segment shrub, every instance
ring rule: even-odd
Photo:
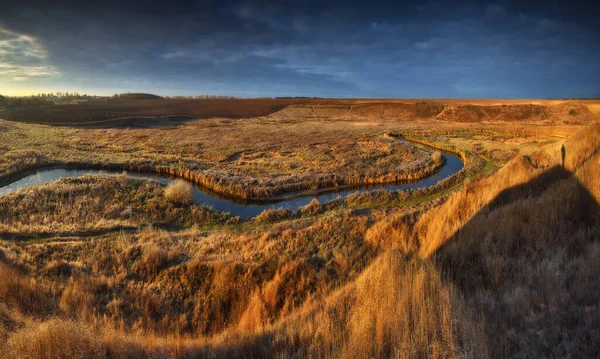
[[[267,223],[274,222],[286,219],[291,217],[293,213],[290,209],[284,208],[278,208],[274,209],[266,209],[257,216],[256,219],[258,222]]]
[[[574,116],[578,114],[576,110],[574,109],[570,109],[568,113],[570,116]]]
[[[50,277],[68,277],[71,275],[72,271],[71,265],[67,262],[63,260],[53,260],[47,264],[44,268],[43,273]]]
[[[436,151],[432,153],[431,158],[435,164],[441,164],[443,159],[442,155],[440,151]]]
[[[316,198],[315,198],[307,205],[299,208],[299,212],[302,214],[314,214],[318,213],[321,209],[321,206],[318,199]]]
[[[154,277],[165,267],[167,266],[169,258],[169,253],[166,251],[154,245],[150,245],[143,248],[141,261],[139,268],[144,274]]]
[[[185,205],[193,203],[193,195],[192,186],[188,183],[182,180],[175,180],[168,185],[165,189],[165,198],[169,201],[175,204],[180,205]]]

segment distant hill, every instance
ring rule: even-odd
[[[119,100],[140,100],[163,99],[163,97],[157,95],[145,93],[125,93],[121,94],[115,94],[112,99]]]

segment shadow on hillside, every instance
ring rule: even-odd
[[[557,165],[528,182],[505,190],[474,216],[436,252],[435,259],[441,270],[462,292],[469,307],[484,317],[492,357],[526,356],[531,357],[565,356],[582,357],[595,356],[600,350],[600,284],[598,280],[600,276],[600,235],[600,206],[585,186],[571,173]]]

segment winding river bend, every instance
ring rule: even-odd
[[[220,196],[197,186],[193,186],[194,203],[210,207],[220,211],[229,212],[232,216],[253,217],[259,214],[265,209],[284,208],[295,210],[310,203],[315,197],[321,203],[334,199],[339,196],[343,198],[351,194],[371,191],[380,189],[391,190],[405,190],[429,187],[457,173],[464,167],[464,163],[460,157],[451,153],[442,153],[445,163],[437,172],[426,178],[416,181],[397,184],[388,184],[372,185],[340,189],[311,195],[309,194],[277,201],[246,201]],[[51,169],[40,170],[0,188],[0,195],[7,194],[23,188],[45,184],[66,177],[74,177],[99,174],[110,175],[122,174],[122,171],[87,169],[77,169],[55,168]],[[167,185],[175,179],[150,173],[134,173],[128,172],[127,176],[139,179],[152,180]]]

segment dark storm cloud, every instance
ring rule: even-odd
[[[598,96],[600,92],[600,70],[596,60],[600,50],[600,29],[595,17],[598,7],[586,2],[488,2],[469,1],[460,3],[428,2],[331,2],[222,1],[156,2],[8,1],[0,13],[0,84],[0,90],[25,83],[33,87],[46,83],[79,89],[113,89],[117,91],[145,91],[164,94],[229,93],[243,96],[294,95],[376,97],[537,97]]]

